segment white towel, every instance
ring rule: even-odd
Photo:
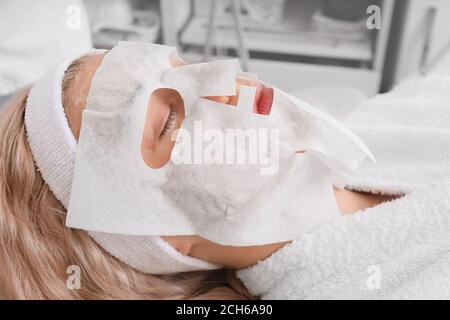
[[[320,228],[298,239],[252,267],[239,271],[238,276],[252,293],[266,299],[450,299],[450,77],[431,76],[402,84],[391,92],[377,96],[348,116],[346,122],[367,144],[377,159],[377,164],[364,163],[348,184],[349,188],[375,192],[407,195],[400,198],[340,219],[335,223]]]

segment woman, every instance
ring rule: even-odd
[[[0,239],[1,289],[8,298],[17,299],[171,299],[209,298],[218,299],[253,298],[236,278],[233,271],[253,265],[284,246],[287,242],[248,247],[235,247],[219,245],[197,236],[171,236],[162,238],[180,253],[212,263],[223,265],[225,269],[157,276],[136,271],[104,251],[86,232],[65,227],[65,208],[55,197],[43,180],[40,172],[36,169],[27,139],[24,117],[25,108],[29,87],[22,90],[10,100],[2,118],[0,134]],[[102,60],[103,54],[85,56],[73,62],[66,72],[62,87],[62,101],[69,126],[76,139],[80,133],[82,112],[85,106],[92,77]],[[346,190],[335,190],[334,195],[342,215],[347,215],[392,199],[391,196],[377,195]],[[79,265],[81,270],[81,289],[72,291],[66,286],[67,268],[72,265]],[[234,97],[209,97],[232,105]],[[237,80],[237,89],[243,83],[250,83],[246,80]],[[172,66],[178,66],[183,63],[173,59]],[[159,103],[163,106],[168,101],[162,96]],[[155,160],[158,167],[158,155]]]

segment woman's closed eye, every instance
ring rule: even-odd
[[[159,137],[161,139],[169,133],[173,128],[175,124],[176,119],[176,115],[175,106],[173,103],[170,103],[169,108],[169,113],[167,117],[164,125]]]
[[[141,144],[141,152],[144,162],[150,167],[156,169],[161,167],[168,162],[175,142],[172,135],[176,130],[180,128],[185,115],[184,108],[184,104],[183,100],[178,92],[172,89],[165,88],[161,88],[155,90],[150,96],[148,103]]]

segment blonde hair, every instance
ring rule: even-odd
[[[10,299],[248,299],[253,298],[236,277],[234,272],[222,270],[196,272],[159,276],[141,273],[120,262],[102,249],[86,232],[65,227],[65,209],[52,193],[35,167],[30,149],[27,142],[24,121],[24,111],[29,88],[25,88],[19,92],[9,101],[0,121],[0,296]],[[69,276],[67,267],[75,265],[81,269],[80,289],[70,289],[67,283]],[[74,62],[67,72],[63,86],[64,92],[70,92],[70,81],[83,66],[83,58]],[[63,101],[66,112],[70,112],[70,94],[64,94]]]

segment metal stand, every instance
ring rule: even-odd
[[[247,48],[246,48],[243,36],[243,26],[241,16],[241,4],[240,0],[232,0],[233,18],[235,23],[235,27],[238,47],[237,49],[238,55],[240,59],[242,68],[245,71],[249,71],[248,67],[249,55]],[[204,61],[208,61],[211,55],[212,47],[212,42],[215,35],[216,27],[215,21],[217,14],[217,0],[211,0],[209,15],[208,27],[204,49],[203,57]]]

